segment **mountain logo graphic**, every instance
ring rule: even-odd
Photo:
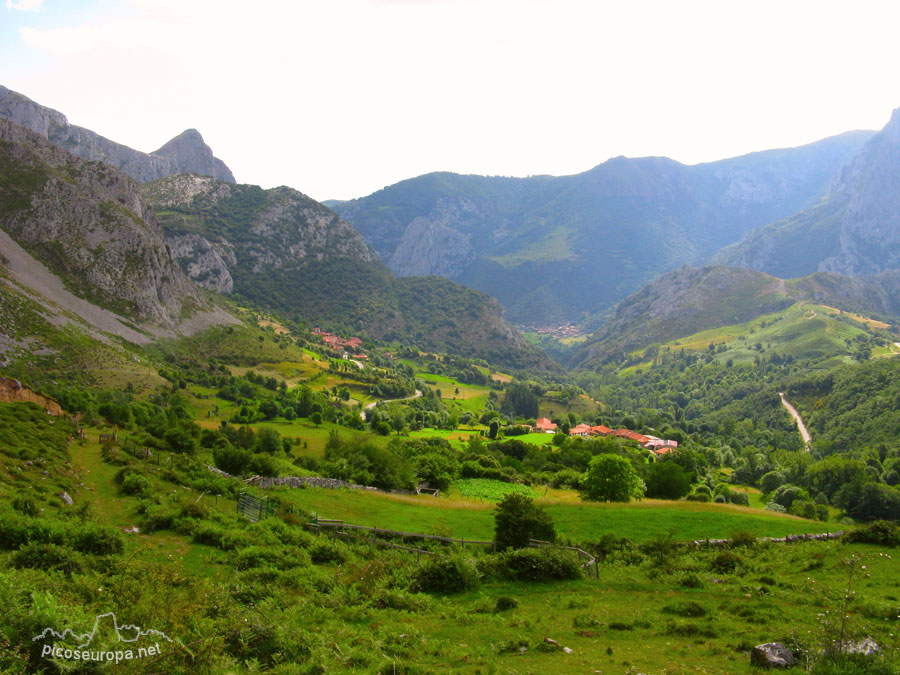
[[[61,641],[71,639],[80,642],[76,649],[80,650],[87,649],[98,633],[101,625],[111,620],[112,628],[120,642],[129,643],[135,642],[141,638],[148,637],[154,639],[164,639],[170,643],[174,641],[161,631],[153,629],[143,629],[135,625],[119,624],[113,611],[96,616],[92,630],[86,633],[78,633],[70,628],[66,628],[61,633],[49,627],[45,629],[39,634],[33,637],[33,642],[51,637]]]

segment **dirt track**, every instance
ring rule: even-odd
[[[811,437],[801,417],[795,408],[786,400],[784,392],[779,392],[782,404],[794,418],[797,424],[800,433],[805,445],[807,452],[809,452],[811,443]]]

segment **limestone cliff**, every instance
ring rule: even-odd
[[[884,129],[869,140],[836,175],[823,199],[819,204],[785,219],[751,231],[738,243],[720,251],[713,259],[724,264],[750,267],[783,277],[798,277],[819,271],[849,275],[869,275],[900,268],[900,109],[897,109]]]
[[[24,127],[0,119],[0,226],[20,245],[62,279],[74,294],[137,321],[168,327],[174,327],[187,311],[202,304],[197,290],[172,259],[154,215],[141,198],[137,183],[122,172],[104,163],[83,161]]]
[[[0,85],[0,117],[27,128],[72,153],[86,160],[105,162],[120,169],[139,182],[146,182],[174,174],[191,172],[211,176],[223,181],[234,183],[235,179],[227,166],[213,155],[212,151],[204,142],[199,132],[193,129],[186,130],[152,153],[141,152],[110,140],[90,130],[70,124],[62,113],[40,105],[24,96]]]

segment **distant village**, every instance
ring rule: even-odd
[[[623,428],[613,430],[603,425],[591,426],[583,423],[571,428],[568,435],[582,437],[610,436],[634,441],[642,447],[653,452],[658,456],[664,456],[679,446],[678,442],[640,433]],[[343,358],[361,361],[365,361],[369,358],[361,348],[362,340],[357,337],[343,338],[332,333],[317,328],[312,329],[311,334],[321,339],[324,344],[337,351],[343,350]],[[534,433],[542,433],[553,434],[558,431],[558,426],[549,419],[543,417],[536,420],[535,425],[529,429]]]
[[[526,327],[526,330],[530,330],[541,335],[550,336],[559,339],[570,337],[580,337],[584,336],[584,332],[579,328],[572,324],[565,324],[557,326],[546,325]]]
[[[658,456],[664,456],[678,447],[678,441],[662,439],[657,437],[643,434],[623,428],[614,430],[603,425],[591,426],[583,423],[575,426],[569,432],[570,436],[588,437],[599,436],[605,437],[609,436],[628,439],[636,442],[642,447],[652,451]],[[547,418],[538,418],[531,432],[552,434],[557,432],[559,426]]]
[[[323,343],[335,350],[339,351],[343,351],[342,358],[359,360],[364,361],[368,361],[368,355],[361,349],[362,339],[357,337],[345,338],[336,335],[316,327],[311,332],[311,334],[321,339]]]

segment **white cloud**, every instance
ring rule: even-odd
[[[16,10],[22,11],[39,12],[42,6],[44,0],[19,0],[14,2],[13,0],[6,0],[6,8]]]

